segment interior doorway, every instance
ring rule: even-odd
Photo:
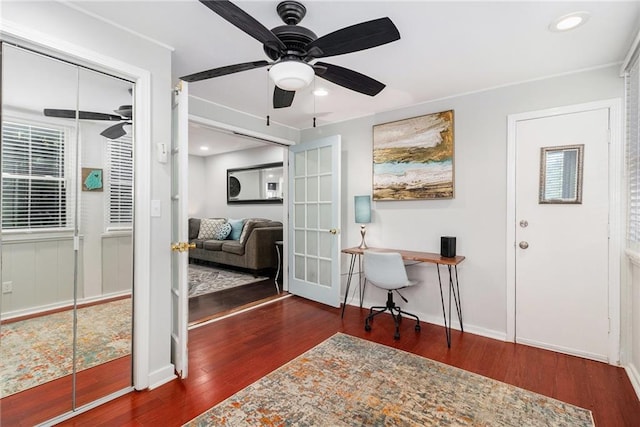
[[[207,256],[206,251],[196,249],[197,254],[191,253],[189,263],[189,326],[206,322],[282,297],[286,293],[282,270],[282,265],[278,266],[278,248],[275,242],[283,240],[284,201],[284,177],[282,165],[285,159],[286,150],[281,144],[269,141],[268,137],[256,138],[242,132],[226,130],[211,124],[207,119],[190,117],[189,125],[188,192],[188,219],[190,226],[190,241],[198,241],[201,219],[237,220],[262,222],[269,228],[280,227],[280,235],[276,238],[277,230],[269,233],[260,230],[260,237],[270,241],[260,245],[261,256],[270,259],[260,264],[258,269],[246,268],[234,262]],[[229,178],[242,180],[240,194],[229,193]],[[248,236],[252,245],[254,237]],[[232,239],[230,234],[224,241]]]

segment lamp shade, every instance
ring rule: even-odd
[[[312,67],[306,63],[299,61],[292,60],[288,61],[285,61],[274,64],[269,70],[269,76],[279,88],[289,91],[295,91],[303,88],[307,86],[312,82],[314,75],[314,71]]]
[[[355,216],[355,222],[360,224],[369,223],[371,222],[371,198],[368,194],[363,196],[354,196]]]

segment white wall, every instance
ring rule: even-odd
[[[254,217],[265,218],[278,221],[283,221],[283,204],[247,204],[227,205],[226,178],[227,169],[247,167],[267,163],[283,162],[284,148],[277,145],[265,145],[265,146],[222,154],[204,157],[204,166],[199,165],[203,162],[190,155],[189,162],[190,173],[189,178],[189,215],[199,217],[192,213],[191,207],[197,206],[201,217],[249,218]],[[192,174],[201,174],[200,179]],[[192,163],[195,167],[191,171]]]
[[[439,252],[440,236],[447,235],[457,236],[457,253],[468,257],[459,267],[465,330],[502,339],[506,337],[506,190],[507,116],[511,114],[623,96],[623,83],[616,66],[444,99],[346,122],[302,131],[301,141],[336,134],[342,134],[342,180],[343,184],[342,215],[342,248],[357,245],[360,239],[359,228],[354,222],[353,196],[372,193],[372,125],[452,109],[455,115],[455,198],[450,200],[428,201],[394,201],[374,202],[372,223],[367,225],[367,241],[370,246],[376,246],[435,252]],[[426,321],[443,324],[435,266],[418,265],[409,268],[409,275],[422,280],[422,285],[405,291],[410,301],[406,309],[416,312]],[[382,291],[368,287],[366,304],[383,302],[385,297]],[[348,258],[342,260],[342,271],[346,273]]]
[[[191,217],[200,218],[207,217],[205,212],[206,208],[206,198],[202,196],[207,192],[208,184],[206,180],[206,157],[200,156],[189,155],[188,160],[188,216]]]
[[[147,153],[152,151],[151,143],[163,143],[170,147],[171,129],[171,50],[148,41],[89,16],[58,2],[2,2],[2,30],[19,40],[34,40],[52,49],[62,51],[54,53],[61,55],[70,51],[82,57],[98,56],[102,59],[109,58],[114,69],[135,67],[150,73],[150,105],[139,113],[149,117],[151,125],[149,140],[136,142],[136,152]],[[151,282],[148,301],[144,301],[149,313],[147,320],[151,330],[144,334],[141,350],[149,356],[146,365],[149,371],[146,378],[136,378],[142,386],[157,384],[170,379],[174,373],[170,360],[170,340],[171,320],[170,297],[170,233],[171,229],[170,206],[170,163],[162,164],[153,161],[144,172],[147,176],[139,176],[139,182],[150,182],[150,199],[160,200],[162,207],[162,216],[157,218],[136,218],[137,224],[147,224],[149,241],[136,241],[136,247],[145,249],[152,264],[148,271],[138,268],[135,273]],[[138,206],[143,211],[148,211],[148,207]]]

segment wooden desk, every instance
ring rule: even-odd
[[[395,249],[381,248],[367,248],[368,251],[385,252],[399,252],[404,260],[436,264],[439,284],[447,344],[450,349],[451,343],[451,303],[453,299],[460,324],[462,332],[464,332],[463,325],[461,304],[458,279],[457,266],[466,258],[463,256],[459,256],[448,258],[436,253],[411,251]],[[359,268],[359,285],[360,307],[362,308],[364,289],[366,284],[362,277],[362,257],[364,250],[357,247],[353,247],[341,250],[342,253],[351,255],[350,265],[347,280],[347,286],[342,311],[342,316],[344,316],[344,311],[354,269],[356,260],[358,260]],[[447,318],[447,311],[445,307],[440,269],[441,265],[447,267],[449,275],[449,300],[448,321]]]

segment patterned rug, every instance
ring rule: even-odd
[[[189,422],[185,426],[237,426],[241,425],[264,426],[456,426],[594,426],[591,412],[581,408],[475,374],[396,349],[339,333],[227,399]]]
[[[188,274],[189,293],[189,298],[195,297],[205,294],[217,292],[228,289],[249,284],[268,279],[267,277],[255,277],[251,274],[205,266],[190,264]]]
[[[4,397],[67,375],[72,374],[72,342],[73,338],[72,327],[73,318],[72,310],[61,312],[16,322],[0,325],[0,397]],[[128,298],[111,302],[78,309],[77,314],[78,328],[77,365],[79,371],[128,355],[131,351],[132,300]]]

